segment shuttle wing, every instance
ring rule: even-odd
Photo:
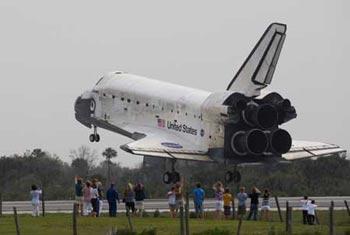
[[[200,148],[199,146],[175,135],[164,131],[160,129],[152,128],[143,128],[142,133],[146,133],[142,138],[127,144],[120,146],[121,149],[130,153],[138,155],[147,156],[170,158],[182,160],[202,161],[209,162],[214,162],[207,154],[207,149]]]
[[[345,154],[346,150],[342,149],[338,146],[333,144],[329,144],[317,142],[299,141],[294,141],[293,139],[293,143],[291,148],[290,151],[282,156],[285,160],[292,161],[302,159],[311,158],[315,158],[339,154]]]

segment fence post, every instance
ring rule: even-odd
[[[287,225],[288,229],[287,231],[288,235],[292,235],[292,207],[288,207],[288,220]]]
[[[277,207],[280,220],[280,222],[283,222],[282,212],[281,211],[278,198],[277,196],[274,196],[276,204]]]
[[[189,235],[190,235],[189,228],[189,193],[187,189],[186,191],[186,195],[185,193],[186,199],[185,197],[186,202],[185,207],[185,227],[186,233],[184,234]]]
[[[13,207],[14,215],[15,224],[16,228],[16,234],[19,235],[20,235],[20,231],[18,219],[17,211],[16,207]]]
[[[289,216],[289,211],[288,213],[289,209],[289,203],[290,202],[286,201],[286,213],[285,217],[286,215],[285,222],[286,224],[285,231],[288,232],[288,228]]]
[[[235,209],[235,199],[234,198],[236,197],[232,196],[232,218],[234,221],[236,212]]]
[[[2,198],[2,194],[0,192],[0,217],[2,217],[2,202],[3,202]]]
[[[44,191],[42,188],[42,196],[41,194],[42,198],[42,216],[45,217],[45,200]]]
[[[73,231],[73,235],[77,235],[77,213],[78,213],[77,209],[77,205],[75,202],[73,205],[73,213],[72,217],[73,221],[72,225],[73,227],[72,226]]]
[[[184,210],[183,203],[181,203],[180,208],[180,235],[185,235],[184,220]]]
[[[331,201],[331,204],[329,208],[329,235],[333,235],[335,234],[334,231],[334,220],[333,215],[334,203],[335,202]]]
[[[346,199],[345,201],[344,199],[344,203],[346,207],[349,217],[350,215],[350,211],[349,206]]]
[[[241,228],[242,222],[242,215],[239,219],[237,229],[237,233],[235,234],[240,235]]]
[[[317,225],[320,225],[320,223],[317,212],[315,209],[315,220]]]
[[[134,230],[134,229],[130,215],[130,211],[129,207],[126,207],[126,214],[128,221],[130,231],[133,232]]]

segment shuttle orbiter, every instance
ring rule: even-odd
[[[294,160],[345,153],[338,145],[314,142],[293,141],[289,133],[279,127],[297,116],[296,111],[289,100],[274,92],[265,95],[261,95],[261,90],[267,87],[271,82],[286,35],[286,24],[273,23],[266,30],[226,89],[220,92],[210,92],[168,83],[118,71],[109,73],[102,77],[91,90],[84,93],[78,97],[75,103],[75,116],[78,121],[89,128],[93,128],[94,132],[90,136],[90,142],[99,141],[100,137],[97,133],[97,127],[106,129],[128,137],[133,141],[120,147],[131,154],[172,159],[174,163],[177,159],[194,161],[217,162],[224,162],[236,165],[250,163],[270,163]],[[172,171],[164,173],[163,180],[167,183],[179,181],[179,175],[172,166]],[[225,176],[228,181],[239,181],[240,177],[239,171],[228,171]]]

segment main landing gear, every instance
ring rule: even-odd
[[[94,133],[89,136],[89,138],[90,142],[98,142],[100,141],[100,137],[98,133],[97,135],[97,128],[98,127],[94,126]]]
[[[180,179],[180,175],[179,173],[175,171],[175,166],[176,160],[172,160],[172,168],[171,172],[168,171],[163,174],[163,182],[166,184],[176,183],[180,181],[181,177]]]
[[[236,184],[240,183],[241,179],[241,175],[239,171],[237,169],[237,165],[236,167],[235,165],[233,173],[232,171],[227,171],[225,174],[225,180],[227,183],[234,182]]]

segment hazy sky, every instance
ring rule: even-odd
[[[219,91],[225,89],[233,76],[270,22],[282,22],[288,25],[287,36],[272,84],[269,89],[277,91],[290,99],[297,109],[298,118],[285,125],[295,139],[323,141],[338,144],[350,150],[349,72],[350,36],[350,1],[307,1],[303,0],[277,1],[149,1],[32,1],[0,0],[0,7],[0,142],[0,155],[18,153],[38,147],[60,156],[67,161],[69,151],[82,145],[87,145],[100,151],[109,146],[118,148],[121,163],[130,167],[142,159],[120,151],[118,146],[131,140],[108,131],[100,130],[102,141],[98,144],[87,141],[90,131],[75,120],[73,108],[74,99],[85,90],[90,89],[104,72],[120,70],[161,80],[211,91]]]

